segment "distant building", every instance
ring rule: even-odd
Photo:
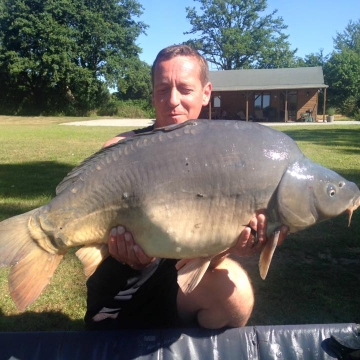
[[[211,100],[208,106],[203,109],[201,117],[213,119],[231,119],[276,122],[301,121],[316,121],[318,109],[319,91],[324,91],[324,109],[325,111],[326,91],[327,85],[325,85],[322,67],[300,67],[298,68],[263,69],[235,70],[210,71],[210,80],[213,85],[213,90]]]

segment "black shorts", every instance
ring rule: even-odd
[[[87,311],[85,317],[85,322],[88,329],[95,330],[105,330],[131,328],[163,328],[180,326],[177,308],[177,296],[178,290],[176,264],[177,260],[165,259],[159,260],[142,271],[137,271],[126,265],[120,263],[109,256],[98,268],[94,274],[87,280]]]

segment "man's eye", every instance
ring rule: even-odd
[[[188,94],[192,92],[192,89],[187,88],[183,88],[182,90],[181,88],[181,93],[184,94]]]
[[[168,90],[167,88],[160,88],[156,90],[158,91],[157,92],[161,94],[164,94],[169,91]]]

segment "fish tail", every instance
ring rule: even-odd
[[[22,311],[37,299],[40,294],[49,282],[54,272],[62,258],[62,254],[52,254],[39,247],[32,237],[28,227],[29,221],[32,215],[37,209],[11,218],[0,223],[0,266],[11,266],[10,274],[8,279],[10,294],[18,309]]]

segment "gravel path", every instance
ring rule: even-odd
[[[139,127],[152,125],[154,121],[155,120],[149,119],[100,119],[96,120],[92,120],[82,121],[63,123],[59,125],[81,126],[114,126],[118,127],[123,126],[128,126],[130,127],[139,126]]]

